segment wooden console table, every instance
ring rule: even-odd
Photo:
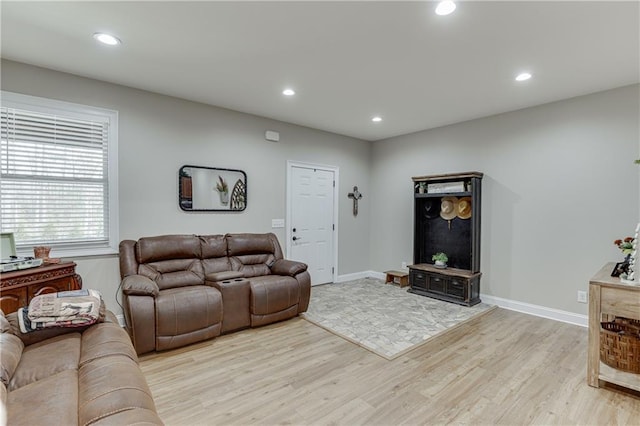
[[[80,289],[82,286],[81,277],[75,273],[76,264],[73,262],[63,262],[58,264],[46,265],[34,268],[13,271],[0,274],[0,307],[5,314],[17,311],[20,307],[27,306],[32,299],[40,294]]]
[[[640,391],[640,375],[622,371],[612,368],[600,361],[600,323],[603,319],[603,315],[616,316],[640,320],[640,287],[621,283],[620,279],[609,276],[616,263],[607,263],[589,282],[589,325],[588,348],[587,378],[589,386],[600,387],[602,381],[619,385],[633,390]]]

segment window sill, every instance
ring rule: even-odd
[[[62,258],[67,259],[103,257],[114,257],[118,256],[119,252],[111,247],[99,248],[76,248],[66,249],[53,247],[50,254],[50,258]],[[34,255],[33,250],[25,249],[18,249],[16,254],[20,257],[33,257]]]

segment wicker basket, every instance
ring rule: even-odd
[[[600,360],[611,367],[624,371],[640,374],[640,321],[623,318],[617,318],[612,322],[602,322],[600,333]]]

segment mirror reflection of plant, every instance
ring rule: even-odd
[[[219,175],[218,178],[219,178],[219,182],[216,183],[216,188],[218,192],[228,192],[228,186],[225,180]]]

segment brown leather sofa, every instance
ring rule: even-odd
[[[120,267],[124,312],[128,330],[138,354],[174,348],[215,337],[221,334],[249,327],[255,327],[291,318],[307,310],[310,296],[310,277],[305,264],[284,259],[280,245],[275,234],[188,235],[171,235],[141,238],[137,241],[125,240],[120,243]]]
[[[105,322],[82,328],[55,328],[36,331],[26,334],[20,333],[15,313],[0,316],[0,341],[1,383],[0,392],[2,407],[6,408],[6,425],[115,425],[136,424],[163,425],[157,414],[153,399],[145,379],[137,363],[137,357],[128,335],[118,324],[113,314],[107,311]]]

